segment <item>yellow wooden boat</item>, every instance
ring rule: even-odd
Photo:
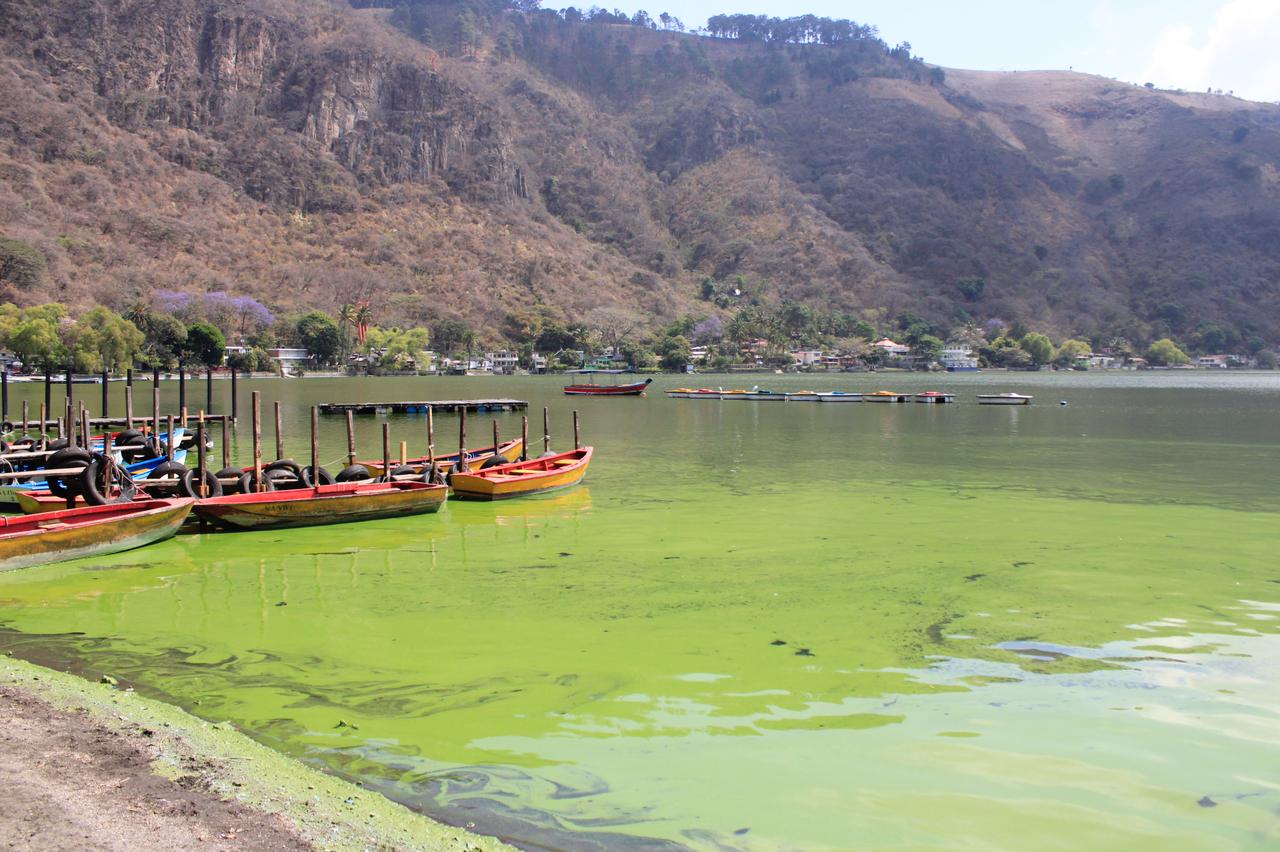
[[[491,500],[530,495],[577,485],[585,475],[593,453],[593,447],[584,447],[576,450],[504,465],[467,473],[457,472],[450,479],[454,497],[459,499]]]
[[[142,501],[75,508],[15,517],[0,517],[0,571],[14,569],[90,556],[97,556],[136,548],[174,535],[192,509],[194,501],[187,499]]]
[[[467,450],[467,469],[477,470],[494,455],[492,446],[473,448]],[[509,462],[517,459],[523,453],[523,441],[518,438],[499,444],[498,455],[504,460]],[[443,473],[448,473],[456,466],[459,453],[455,452],[451,454],[437,455],[434,460],[438,470]],[[357,461],[356,464],[364,466],[375,477],[384,474],[382,459]],[[422,456],[406,460],[405,464],[414,468],[417,473],[424,472],[429,463],[428,457]],[[393,469],[400,466],[400,461],[394,457],[391,461]]]

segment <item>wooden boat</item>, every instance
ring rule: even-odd
[[[664,392],[668,398],[687,398],[696,392],[694,389],[684,388],[676,388]]]
[[[97,556],[136,548],[174,535],[192,509],[194,500],[186,499],[154,500],[67,509],[15,517],[0,517],[0,571],[90,556]]]
[[[910,395],[882,390],[863,395],[863,401],[867,402],[888,403],[905,403],[909,401]]]
[[[592,446],[575,450],[469,473],[456,473],[450,478],[454,496],[460,499],[491,500],[530,495],[572,486],[580,482],[587,471],[593,452]]]
[[[436,512],[446,502],[447,486],[417,482],[368,483],[369,482],[331,484],[294,490],[227,495],[195,501],[194,511],[199,518],[225,529],[277,529],[353,522]]]
[[[563,387],[563,392],[567,395],[625,396],[637,396],[644,395],[648,385],[652,383],[652,378],[648,378],[643,382],[637,383],[606,385],[599,385],[592,382],[585,384],[574,384]],[[600,374],[616,375],[625,372],[620,370],[586,370],[577,372],[593,377]]]
[[[22,512],[45,511],[49,507],[44,504],[37,505],[28,498],[48,494],[48,483],[42,478],[23,482],[10,482],[0,483],[0,506],[17,506]],[[123,465],[135,481],[145,480],[152,471],[168,460],[165,456],[154,458]],[[174,462],[185,463],[186,450],[179,450],[174,453]],[[31,471],[32,477],[41,477],[41,471]],[[65,501],[55,501],[61,503],[60,508],[65,506]]]
[[[980,405],[1028,405],[1034,397],[1010,392],[1011,393],[993,394],[983,394],[977,395],[977,400]]]
[[[705,399],[710,399],[719,400],[721,397],[721,389],[716,389],[702,388],[694,391],[688,394],[688,398]]]
[[[742,389],[733,389],[729,390],[722,390],[720,394],[721,400],[743,400],[750,399],[750,392]]]
[[[466,463],[468,470],[479,469],[486,461],[494,455],[494,449],[492,445],[486,447],[468,448]],[[519,438],[498,444],[498,455],[506,461],[515,461],[523,453],[523,442]],[[438,471],[448,472],[456,466],[460,454],[454,453],[434,456]],[[366,467],[372,475],[378,476],[383,474],[383,460],[356,461],[356,464]],[[415,468],[415,472],[423,472],[430,461],[426,455],[406,460],[405,464]],[[392,462],[393,469],[400,466],[399,460],[393,457]]]
[[[785,394],[785,400],[788,402],[815,402],[819,401],[819,395],[816,391],[807,390],[805,391],[790,392]]]
[[[837,391],[831,392],[821,392],[817,394],[818,401],[824,403],[846,403],[861,402],[864,396],[860,393],[853,393]]]
[[[936,391],[929,391],[916,394],[914,398],[915,403],[938,404],[946,404],[955,402],[955,398],[954,394]]]

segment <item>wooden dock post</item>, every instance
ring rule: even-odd
[[[74,426],[72,401],[70,397],[67,397],[64,402],[64,406],[63,429],[66,431],[61,431],[60,437],[66,437],[70,445],[74,445],[78,442],[76,436],[78,431]]]
[[[232,366],[231,371],[230,410],[232,421],[234,425],[238,419],[238,409],[237,388],[238,372],[236,368]]]
[[[186,376],[185,365],[180,362],[178,366],[179,382],[179,410],[185,410],[186,406]],[[186,425],[184,416],[183,427]]]
[[[47,366],[45,370],[44,397],[44,412],[52,414],[51,394],[52,380],[52,372]],[[42,432],[44,429],[44,416],[42,414]]]
[[[206,405],[205,410],[209,413],[213,413],[213,382],[212,367],[206,368]]]
[[[390,423],[384,421],[382,430],[383,458],[383,480],[387,482],[392,482],[390,462]]]
[[[460,412],[459,423],[459,455],[454,470],[465,472],[469,469],[467,464],[466,451],[466,412],[464,410]]]
[[[69,364],[65,369],[65,396],[70,401],[73,397],[73,390],[72,386],[73,372],[72,368]]]
[[[197,446],[197,477],[199,483],[197,493],[200,498],[209,497],[206,479],[206,472],[207,468],[206,459],[205,432],[205,415],[203,410],[199,412],[196,440]]]
[[[22,412],[21,431],[20,436],[26,436],[28,433],[29,411],[29,404],[27,400],[23,400],[22,405]]]
[[[528,461],[528,417],[522,415],[521,448],[521,461]]]
[[[222,452],[222,467],[224,470],[230,466],[230,454],[228,438],[228,426],[227,419],[224,417],[221,422],[222,436],[221,434]]]
[[[580,447],[579,413],[577,410],[573,410],[573,417],[574,445],[574,450],[578,450]]]
[[[9,409],[9,376],[8,367],[4,366],[2,375],[0,375],[0,388],[2,388],[2,400],[0,400],[0,419],[8,421]]]
[[[549,421],[549,411],[547,407],[543,407],[543,429],[544,433],[543,437],[544,455],[549,453],[550,440]]]
[[[126,370],[126,388],[133,388],[133,368],[131,367]]]
[[[125,406],[126,412],[125,427],[128,431],[133,429],[133,389],[131,385],[127,384],[125,390]]]
[[[158,384],[153,384],[153,391],[152,395],[153,399],[152,413],[150,435],[158,436],[160,430],[159,407],[159,391]]]
[[[493,445],[493,457],[496,459],[500,457],[500,438],[498,421],[496,419],[492,421]]]
[[[347,458],[347,467],[354,465],[356,457],[356,451],[353,416],[352,412],[348,410],[346,419],[347,433],[347,445],[348,449]]]
[[[187,406],[183,405],[180,408],[180,425],[184,428],[186,428],[188,424],[188,411]]]
[[[284,459],[284,445],[283,434],[282,411],[281,403],[277,400],[274,404],[274,426],[275,434],[276,460]]]
[[[165,452],[167,462],[172,462],[174,453],[174,438],[175,420],[173,415],[167,415],[167,434],[165,442]]]
[[[263,490],[262,473],[260,401],[259,392],[253,390],[251,398],[252,402],[254,489],[259,492]]]
[[[427,438],[428,442],[427,449],[427,453],[429,469],[434,466],[435,462],[434,455],[434,435],[433,410],[431,406],[427,407]]]
[[[101,383],[102,387],[101,396],[101,416],[105,418],[109,417],[109,371],[104,368],[101,375]]]
[[[399,441],[400,459],[400,465],[404,466],[408,464],[407,441]]]
[[[318,439],[318,407],[312,405],[310,414],[311,436],[310,448],[311,452],[310,473],[312,480],[312,487],[317,493],[321,484],[321,478],[319,472]]]

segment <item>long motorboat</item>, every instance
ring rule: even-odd
[[[664,394],[669,398],[687,398],[697,392],[693,389],[687,388],[676,388],[665,391]]]
[[[199,518],[225,529],[272,529],[302,527],[371,520],[437,512],[447,499],[447,486],[416,481],[383,483],[353,482],[282,491],[251,492],[197,500],[193,509]]]
[[[910,401],[911,395],[883,390],[871,393],[863,394],[863,402],[890,403],[905,403]]]
[[[784,395],[787,402],[819,402],[819,395],[816,391],[806,390],[804,391],[789,392]]]
[[[8,570],[89,556],[98,556],[139,547],[173,536],[192,510],[194,500],[185,499],[151,500],[75,508],[14,517],[0,517],[0,570]]]
[[[459,499],[492,500],[523,496],[569,487],[578,484],[585,474],[592,457],[593,447],[584,447],[575,450],[467,473],[457,472],[450,478],[454,496]]]
[[[1028,405],[1034,397],[1032,396],[1009,392],[1000,394],[983,394],[977,395],[977,400],[980,405]]]

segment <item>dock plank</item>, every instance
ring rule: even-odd
[[[355,415],[406,414],[425,414],[429,406],[435,413],[455,413],[462,410],[469,412],[504,411],[515,411],[528,409],[528,402],[524,400],[508,399],[472,399],[468,400],[440,400],[340,403],[325,403],[318,406],[322,415],[340,415],[350,411]]]

